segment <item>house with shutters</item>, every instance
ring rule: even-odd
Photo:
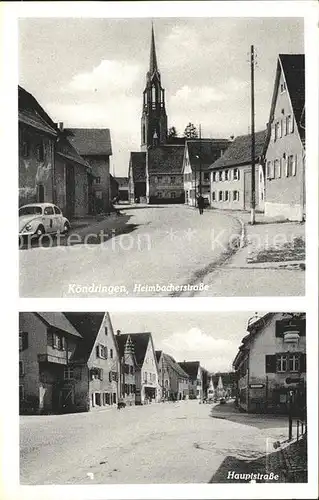
[[[216,160],[222,156],[229,145],[231,141],[224,139],[210,139],[202,138],[200,139],[188,139],[185,144],[182,172],[183,172],[183,180],[185,195],[185,204],[192,206],[196,206],[197,196],[201,193],[203,197],[207,199],[207,204],[210,205],[210,167]]]
[[[278,57],[273,94],[267,131],[267,136],[264,153],[266,162],[266,189],[265,214],[269,216],[281,216],[287,219],[301,221],[305,218],[305,206],[306,202],[305,195],[305,59],[304,54],[280,54]]]
[[[287,413],[289,399],[292,393],[301,410],[305,406],[306,384],[306,316],[302,313],[268,313],[249,322],[247,329],[248,333],[243,339],[233,363],[233,367],[236,373],[237,385],[237,399],[239,408],[244,411],[255,413]]]
[[[116,337],[116,342],[118,347],[120,367],[119,382],[120,380],[120,398],[126,405],[130,406],[135,405],[136,383],[136,370],[137,364],[135,356],[134,346],[131,338],[129,334],[124,334],[119,330],[117,330]]]
[[[74,380],[74,398],[72,402],[75,411],[86,411],[93,410],[119,403],[118,402],[120,392],[119,387],[120,361],[118,349],[109,313],[83,312],[69,312],[64,314],[69,321],[80,334],[83,340],[76,349],[73,361],[73,370],[69,376],[70,380]],[[79,371],[80,375],[76,376]]]
[[[202,373],[202,369],[199,361],[184,361],[178,363],[184,372],[188,375],[189,379],[188,383],[189,389],[189,399],[203,399],[203,388]]]
[[[133,344],[136,362],[136,371],[135,373],[136,389],[135,401],[137,405],[141,405],[161,401],[161,388],[159,380],[159,375],[157,362],[153,340],[150,332],[144,332],[142,333],[130,333],[129,335]]]
[[[189,376],[175,360],[172,356],[164,353],[163,356],[163,362],[168,374],[169,380],[170,392],[169,399],[175,400],[185,400],[189,398],[189,384],[190,380]]]
[[[19,317],[19,383],[20,413],[59,413],[67,411],[73,407],[75,395],[74,380],[81,377],[81,369],[74,368],[75,353],[82,348],[83,337],[62,312],[20,312]]]
[[[251,150],[251,134],[236,137],[226,150],[224,154],[217,159],[210,167],[210,203],[212,208],[232,210],[249,210],[251,202],[251,177],[252,173]],[[263,212],[265,207],[265,183],[263,154],[266,137],[266,130],[255,133],[255,182],[256,190],[255,194],[256,206],[256,210]]]

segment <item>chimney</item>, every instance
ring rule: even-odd
[[[61,131],[63,131],[64,126],[63,122],[58,122],[58,129]]]
[[[117,330],[117,335],[118,337],[121,333],[121,330]]]

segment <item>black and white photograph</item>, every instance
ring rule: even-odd
[[[306,141],[304,19],[295,17],[148,18],[26,18],[18,20],[19,68],[18,109],[19,135],[19,232],[20,296],[25,297],[121,297],[300,296],[305,295]]]
[[[20,479],[22,484],[202,483],[307,483],[306,331],[306,315],[302,313],[199,313],[151,312],[143,313],[21,312],[19,316],[20,462]]]

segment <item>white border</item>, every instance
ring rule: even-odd
[[[318,394],[317,376],[318,372],[318,312],[317,308],[318,286],[318,88],[318,36],[317,32],[318,10],[316,1],[249,2],[17,2],[1,4],[2,46],[1,141],[3,157],[2,170],[3,187],[1,195],[2,212],[5,216],[2,229],[2,304],[6,304],[1,338],[3,347],[4,361],[1,365],[0,380],[6,382],[3,392],[4,411],[1,418],[1,440],[3,447],[2,471],[3,475],[2,498],[9,499],[32,498],[103,499],[200,498],[317,498],[318,472],[317,450],[318,426],[317,412]],[[17,138],[17,105],[16,101],[17,67],[17,17],[24,17],[153,17],[229,17],[234,17],[305,17],[306,75],[306,97],[308,104],[306,116],[307,132],[307,172],[306,176],[307,196],[307,245],[306,298],[219,298],[183,299],[176,298],[142,299],[18,299],[18,251],[14,253],[17,231],[17,163],[15,157]],[[159,311],[237,311],[249,310],[268,311],[307,311],[308,374],[309,462],[309,484],[241,484],[142,485],[60,486],[19,486],[18,459],[19,438],[18,433],[18,406],[14,391],[14,379],[8,377],[14,365],[7,352],[17,352],[17,342],[15,334],[18,328],[18,310],[99,310],[120,311],[132,311],[154,310]]]

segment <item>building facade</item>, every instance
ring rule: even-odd
[[[218,158],[222,156],[230,143],[230,141],[223,139],[197,139],[187,140],[185,144],[183,163],[182,169],[185,195],[185,204],[192,206],[196,206],[197,200],[197,196],[200,194],[207,199],[207,204],[210,205],[210,172],[209,168]]]
[[[164,203],[184,203],[184,191],[182,169],[183,163],[184,145],[162,145],[158,146],[149,147],[146,154],[146,197],[147,203],[153,204]]]
[[[189,398],[189,377],[188,375],[175,360],[173,357],[166,354],[164,354],[164,361],[168,371],[169,380],[171,390],[170,393],[170,399],[175,401],[180,400],[185,400]]]
[[[158,368],[159,382],[161,389],[161,397],[162,401],[166,401],[170,399],[171,395],[171,390],[170,377],[167,363],[166,356],[163,351],[156,351],[156,356]]]
[[[189,384],[189,399],[203,399],[203,391],[202,370],[199,361],[194,361],[188,362],[184,361],[178,363],[183,370],[189,377],[188,386]]]
[[[128,182],[128,190],[129,202],[132,203],[138,202],[139,203],[146,203],[146,152],[131,152],[130,155],[129,167]]]
[[[288,413],[291,395],[298,401],[301,413],[305,405],[306,383],[306,319],[304,314],[288,313],[269,313],[247,325],[248,334],[244,338],[234,361],[233,365],[237,378],[237,394],[238,404],[241,409],[248,412],[265,413]]]
[[[120,359],[120,400],[129,406],[135,405],[136,383],[136,368],[137,364],[135,356],[134,346],[129,334],[121,334],[120,330],[117,330],[116,338]]]
[[[265,214],[269,216],[280,216],[292,220],[302,221],[305,216],[305,120],[304,112],[305,106],[305,66],[304,55],[281,54],[278,58],[276,75],[268,127],[267,142],[265,150],[266,164],[266,191]]]
[[[111,208],[111,193],[110,170],[110,157],[112,153],[110,130],[106,128],[102,129],[89,128],[67,128],[68,139],[79,153],[89,165],[91,169],[91,178],[89,184],[90,197],[89,202],[89,213],[94,214],[109,213]]]
[[[251,135],[237,136],[226,150],[224,154],[211,165],[210,170],[211,207],[219,209],[238,210],[249,210],[251,206],[251,177],[252,173],[251,158]],[[266,131],[262,131],[255,134],[255,182],[256,190],[255,194],[256,206],[256,210],[263,212],[265,204],[265,190],[264,169],[263,152],[266,136]]]

